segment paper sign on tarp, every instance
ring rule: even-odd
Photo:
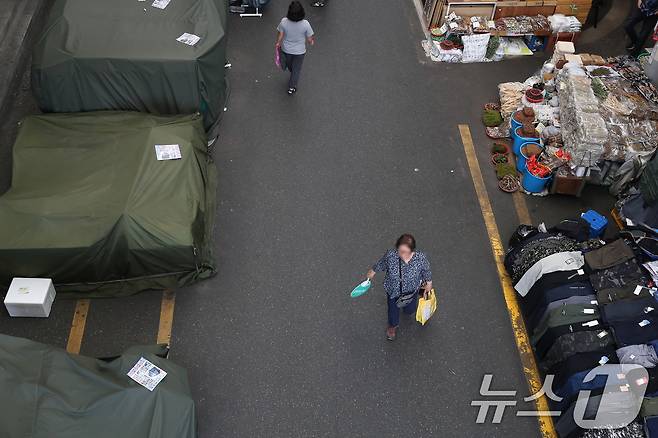
[[[158,384],[167,376],[167,372],[158,367],[154,364],[142,357],[141,357],[135,366],[126,374],[132,379],[149,390],[149,391],[153,391]]]
[[[188,33],[184,33],[178,37],[177,40],[178,41],[185,44],[192,46],[199,42],[200,38],[199,36],[192,34]]]
[[[487,32],[482,34],[466,35],[462,36],[462,41],[464,46],[462,56],[462,63],[483,62],[485,58],[490,36]]]
[[[171,0],[154,0],[154,1],[152,4],[153,7],[160,9],[164,9],[167,7]]]
[[[183,158],[182,157],[179,144],[169,144],[167,145],[155,145],[156,158],[160,161],[167,160],[175,160]]]

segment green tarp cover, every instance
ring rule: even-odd
[[[46,112],[75,112],[105,110],[122,110],[147,112],[155,114],[190,114],[201,111],[207,129],[217,121],[223,110],[226,90],[225,83],[226,27],[227,0],[172,0],[163,10],[152,6],[152,0],[141,2],[137,0],[55,0],[46,25],[37,42],[33,57],[32,74],[33,91],[42,110]],[[175,40],[184,33],[194,34],[202,38],[193,47]]]
[[[133,347],[112,360],[102,360],[69,354],[64,350],[27,340],[0,334],[0,386],[2,393],[0,400],[0,436],[16,438],[197,438],[195,409],[185,369],[161,357],[167,351],[165,346]],[[141,386],[126,375],[142,356],[168,373],[152,392]]]
[[[148,289],[174,288],[211,275],[214,271],[211,250],[216,187],[216,169],[208,154],[200,115],[180,116],[157,116],[134,112],[99,112],[93,113],[40,115],[27,117],[21,124],[13,152],[13,171],[11,187],[0,199],[0,283],[8,286],[13,277],[36,277],[53,278],[57,291],[97,296],[129,294]],[[155,145],[179,145],[182,159],[161,161],[156,158]]]

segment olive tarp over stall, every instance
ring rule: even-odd
[[[200,115],[178,116],[157,116],[134,112],[97,112],[91,113],[28,116],[21,124],[13,152],[13,171],[11,187],[0,199],[0,284],[7,286],[13,277],[52,277],[58,292],[89,296],[113,296],[130,294],[148,289],[176,288],[213,275],[215,271],[211,248],[216,189],[216,167],[207,151],[206,139]],[[179,144],[182,159],[173,160],[156,159],[155,145]]]
[[[0,398],[0,420],[2,436],[28,438],[51,438],[55,437],[78,438],[197,438],[195,406],[185,369],[162,357],[168,352],[165,345],[132,347],[116,358],[101,360],[68,353],[64,350],[20,338],[0,334],[0,386],[3,392]],[[152,392],[132,380],[127,373],[143,357],[168,373]]]
[[[32,60],[32,89],[43,112],[77,112],[107,110],[141,111],[156,114],[191,114],[197,112],[202,113],[206,130],[215,128],[223,111],[227,89],[225,79],[227,0],[173,0],[163,9],[153,7],[151,3],[134,0],[55,0],[49,15],[47,23],[37,41]],[[200,39],[193,47],[176,40],[184,33],[197,35]]]

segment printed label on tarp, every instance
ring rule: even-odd
[[[153,7],[161,9],[165,9],[167,7],[171,0],[154,0],[152,4]]]
[[[126,374],[132,379],[149,390],[149,391],[153,391],[158,384],[167,376],[167,372],[161,369],[149,361],[142,357],[141,357],[135,366]]]
[[[178,41],[182,43],[186,44],[190,46],[193,46],[200,41],[200,37],[196,35],[188,33],[184,33],[176,39]]]
[[[179,145],[177,144],[170,144],[168,145],[155,145],[155,149],[157,160],[174,160],[181,159],[182,157]]]

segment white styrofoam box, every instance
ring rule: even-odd
[[[574,54],[575,52],[575,47],[573,43],[574,42],[566,41],[557,41],[555,44],[555,50],[562,53],[563,54]]]
[[[52,280],[43,278],[20,278],[18,277],[13,279],[6,296],[4,300],[5,305],[10,316],[15,317],[48,317],[56,294]]]

